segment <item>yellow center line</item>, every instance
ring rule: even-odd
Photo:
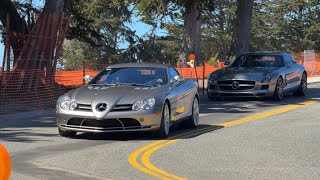
[[[157,146],[157,145],[162,143],[166,141],[164,140],[159,140],[161,141],[157,141],[141,148],[132,153],[129,157],[128,160],[131,165],[137,169],[145,173],[158,178],[161,179],[166,180],[170,180],[170,178],[168,178],[160,174],[154,172],[149,169],[146,168],[142,166],[137,162],[137,158],[138,158],[140,154],[152,147]]]
[[[160,140],[143,147],[137,150],[130,155],[128,159],[129,163],[135,168],[145,173],[157,178],[162,179],[170,180],[174,179],[179,180],[185,180],[185,178],[172,174],[158,168],[151,163],[150,158],[153,153],[162,148],[176,142],[180,139],[189,137],[216,129],[218,127],[206,127],[208,128],[203,128],[190,132],[185,133],[180,135],[173,136],[167,140]],[[264,118],[283,113],[290,111],[310,105],[315,104],[317,101],[307,101],[298,104],[292,105],[282,108],[277,109],[267,112],[235,120],[217,125],[223,127],[227,127],[237,125],[243,123],[248,122],[259,119]],[[145,167],[142,166],[137,160],[141,154],[141,162]]]
[[[169,145],[174,143],[178,141],[179,140],[171,140],[164,143],[160,144],[144,152],[142,156],[141,157],[141,161],[145,166],[146,167],[151,170],[158,173],[173,179],[182,180],[186,180],[186,179],[169,173],[158,168],[153,165],[150,161],[150,156],[156,151],[161,148]]]

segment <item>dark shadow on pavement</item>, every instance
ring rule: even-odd
[[[77,139],[96,140],[106,141],[104,140],[113,141],[133,141],[137,140],[141,141],[142,140],[146,141],[161,140],[180,139],[184,139],[193,138],[209,132],[210,132],[223,128],[223,126],[211,125],[205,125],[201,124],[195,129],[187,129],[183,128],[179,125],[176,125],[170,128],[170,135],[169,137],[164,139],[155,137],[153,132],[134,132],[112,133],[81,133],[75,137],[73,138]],[[184,135],[188,134],[188,136]]]

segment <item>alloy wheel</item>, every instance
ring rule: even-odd
[[[282,99],[284,94],[283,89],[283,79],[281,78],[279,78],[277,82],[277,92],[279,99]]]
[[[164,120],[163,118],[164,122],[164,126],[165,132],[168,136],[169,132],[170,124],[170,114],[169,109],[167,104],[166,103],[164,110]]]
[[[198,126],[199,122],[199,105],[198,100],[199,99],[195,98],[193,104],[193,117],[194,125],[197,126]]]
[[[302,81],[302,90],[303,94],[306,94],[307,90],[307,78],[306,74],[303,74]]]

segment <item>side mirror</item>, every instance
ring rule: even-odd
[[[182,76],[178,75],[174,77],[174,81],[176,82],[180,82],[184,80],[184,78]]]
[[[229,61],[228,61],[224,62],[225,67],[226,66],[228,66],[232,63]]]
[[[89,75],[85,75],[84,78],[84,79],[88,84],[92,79],[93,78]]]

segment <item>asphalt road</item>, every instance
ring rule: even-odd
[[[319,179],[320,175],[320,102],[320,84],[311,84],[309,88],[309,94],[305,97],[298,97],[290,96],[279,102],[268,100],[252,99],[248,100],[240,99],[230,99],[216,102],[208,101],[205,96],[201,98],[201,125],[197,130],[183,129],[178,126],[173,127],[171,139],[161,141],[146,133],[80,134],[75,139],[63,138],[57,134],[54,111],[48,111],[7,116],[0,116],[0,140],[10,153],[13,169],[11,179],[58,179],[153,179],[157,178],[168,179],[303,179]]]

